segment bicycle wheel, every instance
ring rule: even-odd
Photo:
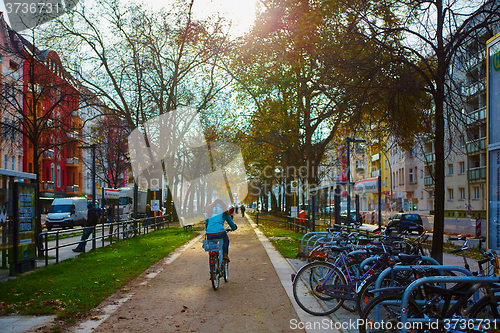
[[[401,332],[402,327],[401,320],[401,303],[402,295],[384,294],[372,300],[366,307],[361,318],[360,324],[358,327],[360,333],[378,333]],[[420,316],[421,312],[420,308],[414,300],[410,299],[408,306],[408,318]],[[424,332],[423,328],[419,327],[420,323],[416,323],[412,328],[407,330],[410,332]]]
[[[336,269],[332,264],[325,262],[313,262],[302,267],[296,275],[293,284],[293,295],[298,305],[305,311],[313,315],[321,316],[330,314],[337,310],[341,305],[343,301],[334,297],[334,286],[341,285],[345,285],[345,281],[340,271]]]
[[[365,308],[369,302],[375,298],[375,294],[371,291],[375,288],[375,285],[378,275],[374,275],[369,277],[362,286],[356,296],[355,304],[357,313],[361,316]],[[381,288],[394,286],[393,287],[408,285],[407,283],[399,277],[395,276],[392,280],[390,275],[385,277],[381,284]],[[395,291],[389,291],[393,293]]]
[[[484,296],[470,308],[467,312],[467,317],[477,319],[483,319],[482,323],[474,323],[474,328],[468,327],[468,332],[472,333],[481,332],[500,332],[500,295],[496,295],[492,303],[489,296]]]
[[[217,290],[219,286],[219,258],[217,254],[213,255],[210,255],[210,270],[212,286],[214,290]]]
[[[130,227],[127,225],[123,225],[122,233],[123,237],[124,240],[129,238],[130,234],[129,229]]]
[[[228,268],[229,264],[230,263],[227,262],[223,263],[223,268],[222,266],[223,272],[224,281],[227,282],[228,280]]]

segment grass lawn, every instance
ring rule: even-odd
[[[197,233],[184,231],[183,228],[167,228],[149,234],[119,242],[81,254],[73,258],[65,260],[56,265],[51,265],[0,283],[0,314],[12,313],[29,314],[55,314],[62,319],[68,319],[85,313],[99,304],[106,298],[155,263],[186,242],[195,237]]]
[[[259,229],[269,238],[272,243],[281,254],[286,258],[295,258],[298,252],[300,241],[304,235],[301,233],[297,233],[287,228],[284,222],[283,223],[271,221],[265,221],[259,219]],[[252,219],[256,222],[256,218],[255,214],[251,214]],[[279,219],[275,217],[267,216],[264,218],[275,219]]]

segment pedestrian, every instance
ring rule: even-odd
[[[152,217],[151,207],[150,204],[147,204],[146,207],[146,220],[144,224],[146,225],[144,226],[148,226],[150,222],[150,218]]]
[[[225,262],[229,262],[228,252],[229,246],[229,239],[226,231],[224,225],[226,221],[234,232],[237,228],[229,214],[227,205],[220,199],[216,199],[207,209],[207,213],[205,223],[207,240],[218,239],[223,239],[223,259]]]
[[[112,241],[113,230],[114,214],[114,205],[111,203],[109,206],[107,214],[108,220],[109,225],[110,223],[110,241]]]
[[[245,217],[245,207],[242,203],[241,208],[242,217]]]
[[[230,215],[233,220],[234,218],[235,209],[234,206],[230,206],[229,211],[229,215]]]
[[[75,249],[73,249],[73,252],[84,252],[86,244],[86,241],[90,235],[94,232],[95,228],[95,227],[98,223],[99,219],[98,211],[96,209],[92,204],[93,203],[89,203],[88,206],[88,210],[87,217],[83,234],[81,238],[81,241]]]

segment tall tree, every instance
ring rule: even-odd
[[[354,1],[348,4],[332,0],[317,1],[305,0],[263,0],[264,10],[259,16],[252,31],[237,42],[229,70],[237,82],[237,89],[245,98],[246,116],[252,120],[247,122],[247,139],[261,144],[265,141],[277,150],[277,163],[285,167],[306,168],[304,180],[312,187],[319,181],[318,168],[329,144],[334,140],[345,144],[345,137],[376,124],[382,131],[401,115],[397,112],[387,113],[390,103],[405,107],[412,116],[406,118],[409,124],[420,118],[421,113],[413,101],[422,99],[422,93],[410,99],[407,95],[415,92],[414,76],[405,75],[405,68],[394,63],[392,53],[364,36],[361,32],[365,29],[349,8],[362,2]],[[396,48],[402,41],[400,33],[386,36],[385,42]],[[380,20],[388,27],[394,26],[395,18],[389,13]],[[383,11],[387,6],[382,5],[370,7],[376,12]],[[298,174],[290,175],[288,181]]]
[[[433,242],[431,253],[432,257],[442,263],[442,252],[444,228],[445,178],[445,151],[444,147],[446,124],[445,119],[447,112],[446,105],[450,97],[449,92],[452,88],[450,84],[450,66],[457,53],[466,41],[481,31],[488,31],[488,27],[499,22],[500,12],[500,3],[493,1],[483,1],[465,2],[452,0],[408,1],[395,0],[385,3],[387,10],[376,13],[370,10],[375,2],[366,2],[356,7],[351,7],[353,14],[359,17],[359,24],[365,26],[366,30],[359,30],[369,40],[399,56],[394,57],[394,62],[404,66],[420,76],[420,90],[432,97],[432,112],[434,123],[434,143],[435,163],[434,168],[435,190],[435,207]],[[407,42],[398,49],[386,42],[387,36],[399,34],[406,38]],[[384,19],[389,11],[398,18],[393,26],[387,27],[380,19]]]

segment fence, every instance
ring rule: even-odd
[[[305,234],[310,231],[310,220],[306,218],[302,218],[287,216],[279,216],[280,220],[276,219],[263,218],[262,215],[265,216],[278,217],[270,214],[262,214],[257,210],[256,217],[256,224],[259,225],[259,220],[263,221],[267,221],[283,223],[287,226],[287,228],[295,232],[300,232]]]
[[[109,238],[110,244],[114,241],[118,241],[135,236],[148,233],[165,227],[165,223],[170,228],[171,220],[171,215],[166,216],[154,217],[120,222],[106,223],[99,224],[93,227],[83,227],[82,230],[93,229],[92,235],[85,241],[81,240],[59,244],[61,239],[60,235],[74,234],[77,231],[73,229],[50,231],[44,231],[38,235],[38,244],[40,251],[44,251],[45,261],[45,266],[48,266],[49,254],[50,251],[55,251],[55,255],[56,263],[59,263],[59,250],[62,248],[75,246],[83,242],[92,242],[92,249],[96,249],[97,241],[101,240],[103,248],[105,245],[105,240]],[[55,236],[55,246],[49,247],[49,237]],[[114,230],[113,234],[105,232],[111,230],[111,226]],[[96,235],[100,230],[100,236]],[[85,253],[85,246],[83,250]]]

